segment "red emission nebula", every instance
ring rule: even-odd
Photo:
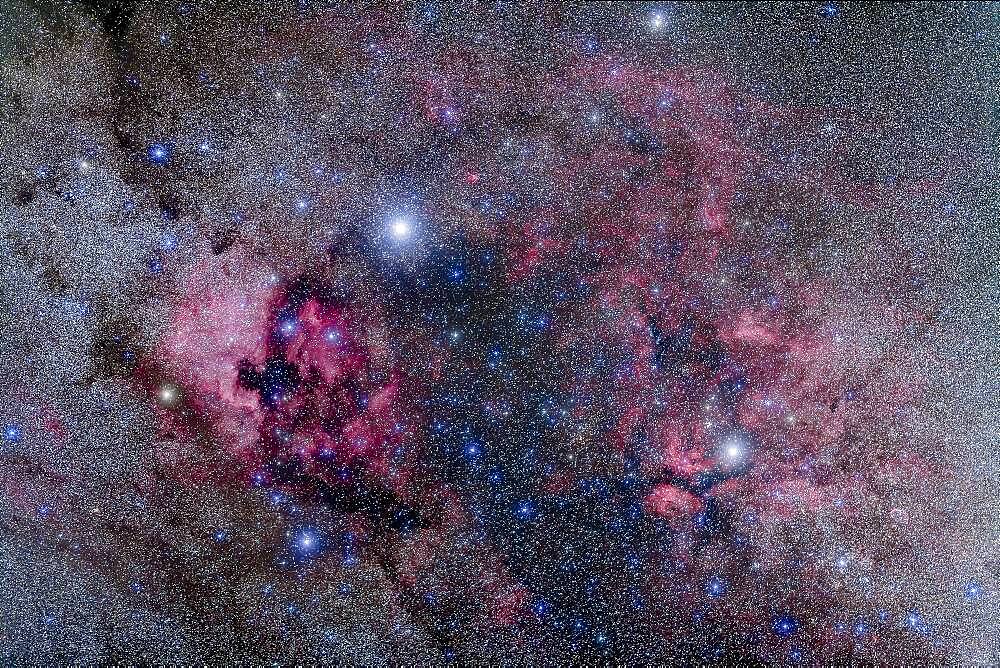
[[[996,11],[962,5],[627,3],[361,6],[305,1],[226,9],[189,1],[10,9],[15,28],[0,102],[18,139],[0,243],[5,285],[0,363],[11,361],[0,452],[10,466],[0,481],[14,554],[48,574],[32,585],[28,567],[0,575],[3,587],[28,592],[0,612],[22,625],[0,633],[0,656],[9,661],[400,665],[991,663],[997,661],[994,446],[993,228],[978,218],[986,153],[986,83]]]
[[[497,222],[481,211],[466,213],[448,232],[490,255],[489,268],[480,268],[489,287],[471,298],[472,309],[488,309],[487,300],[510,300],[531,312],[531,295],[559,286],[547,313],[532,316],[545,344],[523,355],[526,362],[551,368],[550,386],[560,426],[543,436],[555,462],[524,486],[538,499],[521,502],[524,519],[544,526],[543,506],[570,503],[590,481],[619,480],[618,500],[670,534],[646,555],[695,583],[690,592],[659,573],[641,584],[646,598],[672,596],[671,606],[697,610],[703,586],[725,588],[748,570],[758,586],[780,588],[794,554],[829,524],[850,536],[887,478],[911,475],[928,480],[943,473],[904,447],[868,450],[862,441],[880,428],[878,416],[901,410],[921,391],[921,380],[885,373],[900,364],[892,351],[866,359],[842,354],[846,315],[838,311],[843,294],[820,272],[787,269],[815,258],[813,249],[782,247],[782,236],[819,200],[869,211],[901,197],[874,184],[842,184],[816,168],[792,173],[746,136],[761,129],[803,127],[817,112],[775,107],[733,91],[713,71],[638,70],[613,57],[572,64],[530,93],[536,99],[595,99],[620,117],[621,137],[590,128],[588,141],[566,139],[559,125],[528,130],[539,149],[556,152],[535,177],[558,196],[523,205]],[[479,493],[448,482],[427,460],[435,444],[432,401],[456,366],[488,375],[490,365],[465,348],[443,346],[426,334],[424,323],[386,313],[397,298],[379,293],[399,288],[356,256],[361,242],[347,233],[330,243],[323,258],[283,266],[284,279],[265,271],[260,252],[236,247],[192,266],[179,280],[179,294],[157,356],[218,446],[241,468],[231,477],[349,513],[352,541],[365,542],[385,529],[405,532],[414,545],[377,547],[408,589],[435,569],[450,524],[472,527]],[[504,109],[517,105],[496,82],[477,80],[456,58],[431,80],[422,82],[425,131],[447,132],[462,121],[447,113],[456,98],[490,101]],[[820,570],[806,567],[795,572],[796,588],[774,604],[740,612],[738,625],[803,624],[784,609],[823,610],[836,603]],[[517,188],[517,174],[483,168],[472,150],[446,184],[455,200]],[[515,625],[532,614],[528,587],[517,585],[504,592],[484,591],[486,624]],[[471,410],[482,423],[509,407],[517,379],[491,384]],[[877,307],[890,337],[921,321],[920,312],[887,296]],[[497,429],[491,448],[526,449],[538,435]],[[507,582],[519,579],[488,540],[482,548]],[[889,548],[860,542],[853,559],[877,560]],[[902,257],[879,278],[885,283],[906,278],[907,257]],[[422,215],[429,221],[458,214],[429,200]],[[161,411],[165,427],[176,430],[177,413],[168,401]],[[819,654],[836,651],[817,633],[810,643]],[[906,509],[892,508],[884,521],[905,524]],[[389,228],[390,243],[401,241],[413,231]],[[445,592],[461,584],[444,577]],[[927,187],[897,184],[896,191]]]

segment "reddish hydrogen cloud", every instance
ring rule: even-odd
[[[192,268],[182,283],[183,291],[160,352],[184,388],[186,400],[207,418],[221,444],[244,465],[247,477],[269,483],[273,477],[289,476],[279,483],[295,485],[310,477],[333,487],[351,480],[347,470],[358,468],[398,494],[405,493],[410,453],[406,449],[414,416],[400,386],[407,381],[388,356],[373,314],[361,314],[356,306],[324,294],[325,286],[302,281],[287,286],[237,254],[207,260]]]
[[[475,212],[447,224],[494,248],[501,268],[495,293],[514,300],[558,274],[571,278],[585,297],[554,314],[545,336],[563,372],[561,391],[574,399],[573,422],[590,430],[555,447],[582,450],[595,462],[638,460],[642,509],[676,531],[676,543],[663,553],[701,576],[696,558],[724,519],[733,527],[767,526],[773,533],[836,508],[849,515],[867,489],[866,477],[901,467],[934,469],[893,454],[857,452],[850,438],[873,414],[894,412],[920,390],[911,381],[872,380],[891,359],[844,361],[836,341],[842,295],[819,276],[785,271],[796,250],[776,250],[774,226],[750,218],[779,217],[817,196],[810,175],[789,175],[772,192],[774,161],[739,128],[766,126],[776,113],[737,95],[711,73],[673,71],[652,74],[605,61],[572,67],[531,95],[601,101],[594,113],[593,144],[565,139],[551,128],[541,131],[540,145],[559,145],[559,159],[541,163],[557,197],[535,202],[493,226]],[[430,426],[419,398],[433,393],[447,360],[465,355],[462,349],[420,344],[404,352],[423,361],[424,377],[408,374],[387,341],[388,317],[377,300],[346,298],[336,289],[337,261],[314,276],[306,266],[292,281],[275,281],[238,249],[195,265],[180,281],[181,293],[159,351],[221,443],[244,465],[246,477],[408,530],[420,525],[416,506],[433,508],[440,522],[405,547],[394,569],[407,590],[425,581],[441,583],[433,572],[453,529],[477,523],[450,481],[436,479],[422,460]],[[463,89],[480,83],[448,72],[418,85],[424,123],[456,129],[471,113],[462,105],[489,103]],[[496,624],[510,624],[526,606],[529,594],[494,548],[485,542],[479,552],[493,561],[497,584],[476,594]],[[555,499],[569,497],[588,476],[615,474],[614,466],[579,464],[549,472],[539,490]],[[453,188],[500,189],[515,179],[493,174],[465,155],[451,175]],[[653,579],[649,591],[671,592],[671,584]],[[370,525],[355,517],[351,530],[363,536]],[[777,568],[782,552],[760,550]],[[495,404],[489,396],[479,408],[485,413]]]

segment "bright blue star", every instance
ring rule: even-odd
[[[649,27],[654,31],[659,31],[667,24],[667,18],[662,11],[654,11],[649,16]]]
[[[9,424],[4,430],[3,434],[6,441],[13,443],[19,442],[22,437],[22,431],[19,425],[15,424]]]
[[[782,637],[787,637],[795,633],[799,627],[799,622],[794,618],[786,614],[777,618],[773,624],[773,632]]]
[[[163,233],[161,239],[161,249],[165,251],[171,251],[176,249],[178,244],[177,236],[173,233],[168,231]]]
[[[920,614],[916,611],[910,611],[904,619],[904,626],[909,629],[918,633],[925,633],[927,630],[927,626],[924,622]]]
[[[464,446],[463,452],[466,458],[471,459],[477,459],[482,453],[482,445],[477,441],[470,441]]]
[[[344,566],[350,568],[358,565],[359,560],[353,548],[348,547],[345,548],[342,562]]]
[[[533,604],[532,609],[533,613],[538,617],[544,617],[548,615],[551,610],[551,604],[544,599],[540,599]]]
[[[726,593],[728,587],[726,581],[717,576],[711,576],[706,583],[705,588],[706,593],[709,597],[716,598],[720,597]]]
[[[289,318],[280,322],[278,329],[280,333],[283,337],[289,337],[295,334],[298,329],[298,322],[293,318]]]
[[[148,147],[147,154],[147,159],[152,163],[161,166],[165,165],[170,161],[172,152],[170,146],[164,143],[154,143]]]
[[[290,533],[290,547],[294,555],[299,558],[309,558],[318,554],[322,546],[322,542],[319,532],[315,529],[308,527],[302,527]]]
[[[522,521],[529,521],[535,518],[537,511],[535,504],[529,500],[522,500],[517,505],[515,509],[515,516]]]

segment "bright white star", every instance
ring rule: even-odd
[[[390,231],[393,237],[398,241],[402,241],[408,238],[412,233],[412,224],[408,219],[401,217],[395,219],[391,222]]]

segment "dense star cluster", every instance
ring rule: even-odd
[[[1000,13],[995,5],[554,3],[76,2],[12,1],[0,8],[0,523],[0,658],[13,665],[59,662],[440,664],[689,663],[992,663],[1000,661],[1000,518],[997,514],[998,270],[995,125]]]

